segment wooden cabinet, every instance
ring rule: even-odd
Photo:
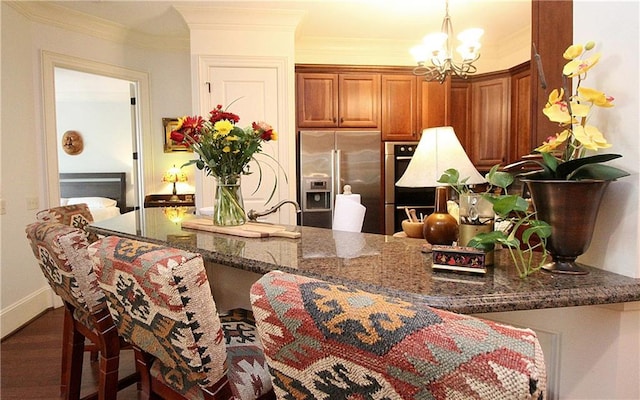
[[[418,140],[417,127],[417,104],[418,100],[417,95],[417,81],[415,76],[411,75],[382,75],[382,93],[381,97],[382,107],[382,125],[381,129],[382,133],[382,139],[386,141],[407,141]]]
[[[471,84],[472,88],[471,111],[470,151],[469,155],[471,160],[478,169],[486,170],[496,164],[502,164],[507,162],[509,145],[510,107],[511,100],[510,79],[509,74],[502,74],[498,76],[475,81]]]
[[[449,78],[442,84],[435,82],[430,82],[426,81],[421,77],[417,77],[418,84],[417,97],[417,126],[418,136],[426,128],[450,125],[449,111],[450,109],[450,93],[451,82]]]
[[[369,128],[378,129],[380,124],[380,74],[370,73],[357,74],[305,73],[298,73],[297,78],[297,123],[299,128]]]
[[[509,155],[508,163],[514,162],[520,159],[525,155],[530,154],[533,149],[537,144],[533,143],[531,127],[532,123],[531,98],[531,74],[530,63],[526,62],[512,70],[511,79],[511,117]]]
[[[444,85],[437,82],[427,82],[421,77],[417,77],[413,74],[401,75],[382,75],[382,136],[385,141],[419,140],[422,132],[425,128],[448,125],[449,98],[449,80]]]
[[[458,139],[468,155],[470,155],[470,143],[469,136],[471,129],[471,85],[468,81],[456,79],[451,81],[450,97],[449,108],[450,106],[449,119],[449,124],[453,127]]]

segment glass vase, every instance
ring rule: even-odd
[[[247,219],[244,207],[240,184],[241,182],[240,175],[230,175],[228,176],[216,177],[216,186],[214,202],[213,223],[218,226],[236,226],[245,224]]]

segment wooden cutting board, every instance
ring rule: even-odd
[[[258,238],[279,237],[291,238],[295,239],[301,236],[301,232],[288,231],[285,226],[264,223],[248,222],[243,225],[230,227],[216,226],[210,218],[200,218],[182,222],[182,227],[187,228],[237,236]]]

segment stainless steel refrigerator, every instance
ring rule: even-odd
[[[344,185],[350,185],[354,194],[360,194],[362,203],[366,208],[362,232],[383,233],[383,219],[381,151],[381,133],[377,131],[315,131],[305,130],[299,132],[298,153],[299,178],[298,197],[302,210],[299,223],[305,226],[331,228],[336,194],[343,193]]]

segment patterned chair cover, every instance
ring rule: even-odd
[[[33,252],[43,273],[54,292],[61,297],[63,301],[74,307],[74,317],[92,330],[94,323],[89,317],[91,310],[96,310],[105,304],[104,294],[99,287],[97,279],[93,269],[93,264],[86,250],[89,244],[85,232],[79,229],[52,221],[46,222],[37,222],[27,226],[26,231]]]
[[[254,399],[266,393],[272,393],[272,388],[262,348],[256,339],[255,326],[247,322],[250,318],[238,311],[225,315],[222,322],[217,313],[201,255],[171,248],[117,237],[106,237],[92,244],[89,248],[101,286],[106,295],[110,311],[121,335],[144,352],[156,357],[150,369],[152,379],[170,387],[184,398],[193,399],[203,399],[202,389],[215,384],[226,376],[235,399]]]
[[[472,317],[412,304],[404,301],[305,277],[271,271],[251,287],[251,302],[277,397],[281,399],[327,399],[344,398],[379,399],[541,399],[545,397],[546,376],[542,350],[534,332]]]
[[[54,292],[61,297],[65,305],[61,377],[61,396],[66,399],[76,399],[80,397],[82,375],[83,353],[85,348],[95,351],[95,361],[99,357],[98,389],[97,398],[115,398],[118,387],[123,388],[137,381],[137,374],[132,374],[118,380],[118,373],[120,349],[126,344],[120,341],[106,306],[105,296],[99,286],[92,262],[87,251],[88,243],[85,231],[53,221],[31,223],[25,230],[35,256],[43,273]],[[91,343],[85,346],[85,338],[89,339]]]
[[[61,206],[43,210],[38,212],[35,217],[39,221],[53,221],[80,229],[86,232],[87,238],[90,243],[95,242],[98,238],[96,234],[86,231],[86,226],[93,222],[93,217],[86,203],[73,205]]]

